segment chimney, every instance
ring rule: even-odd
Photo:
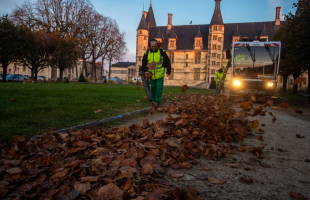
[[[276,7],[276,14],[275,25],[278,26],[280,25],[280,17],[281,7]]]
[[[144,18],[146,19],[147,15],[147,12],[145,11],[143,11]]]
[[[173,16],[170,12],[168,15],[168,19],[167,30],[171,30],[172,26],[172,16]]]

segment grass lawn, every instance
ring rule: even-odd
[[[59,129],[94,121],[99,120],[145,108],[150,107],[150,102],[142,97],[146,96],[143,86],[138,92],[137,86],[129,85],[90,84],[60,84],[38,83],[36,84],[0,83],[0,143],[6,142],[13,135],[21,135],[27,138],[47,131],[49,127],[53,127]],[[163,94],[172,93],[181,93],[181,87],[164,87]],[[213,91],[195,89],[188,89],[186,93],[202,93],[209,94]],[[98,113],[93,112],[99,108],[104,112]],[[163,99],[161,103],[166,103]],[[11,101],[12,98],[17,101]]]

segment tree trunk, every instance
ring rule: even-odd
[[[60,74],[60,83],[64,82],[63,81],[63,76],[64,68],[59,68]]]
[[[310,71],[308,68],[308,82],[307,95],[310,95]]]
[[[101,69],[101,75],[100,79],[101,81],[99,82],[103,83],[103,64],[105,57],[106,56],[102,56],[102,59],[101,66],[102,64]]]
[[[112,59],[109,59],[109,81],[111,77],[110,78],[111,74],[111,63]]]
[[[0,63],[2,64],[3,72],[3,83],[7,82],[6,81],[7,70],[8,64],[5,62]]]
[[[35,77],[34,78],[36,79],[34,79],[37,83],[37,76],[38,78],[37,74],[38,76],[38,71],[34,70],[34,73]]]
[[[282,75],[283,79],[283,92],[286,93],[287,87],[287,83],[288,75]]]
[[[78,73],[77,62],[75,63],[76,69],[76,79],[78,79],[79,74]]]
[[[292,94],[298,94],[298,85],[294,85],[296,84],[294,83],[293,82],[293,89]],[[294,81],[295,82],[295,81],[299,76],[300,75],[296,76],[298,75],[293,75],[294,79]]]
[[[87,73],[87,65],[86,60],[83,60],[83,64],[85,72],[85,78],[88,78]],[[83,71],[83,70],[82,69],[82,71]]]
[[[35,71],[32,67],[31,70],[31,81],[35,81]]]

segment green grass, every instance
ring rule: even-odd
[[[287,99],[291,101],[302,101],[306,99],[305,95],[304,97],[303,94],[297,94],[287,93],[283,93],[275,96],[278,96],[276,97]]]
[[[146,96],[143,86],[138,92],[137,86],[129,85],[90,84],[62,84],[40,83],[34,84],[0,83],[0,143],[6,142],[12,135],[21,135],[28,138],[34,135],[43,133],[47,131],[49,127],[53,127],[59,129],[103,119],[110,117],[119,115],[145,108],[150,107],[150,102],[142,97]],[[172,93],[180,93],[182,88],[172,87],[164,87],[163,94]],[[213,93],[211,91],[195,89],[190,89],[185,93],[193,93],[197,92],[207,94]],[[99,108],[104,112],[98,113],[93,112]],[[12,98],[17,101],[11,101]],[[162,103],[165,103],[162,97]],[[135,101],[140,99],[140,102]]]

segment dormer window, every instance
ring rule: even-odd
[[[199,47],[201,46],[201,41],[199,40],[197,41],[196,42],[196,46]]]
[[[171,50],[177,49],[176,48],[176,39],[169,39],[168,49]]]
[[[214,26],[213,29],[213,31],[217,31],[217,26]]]

